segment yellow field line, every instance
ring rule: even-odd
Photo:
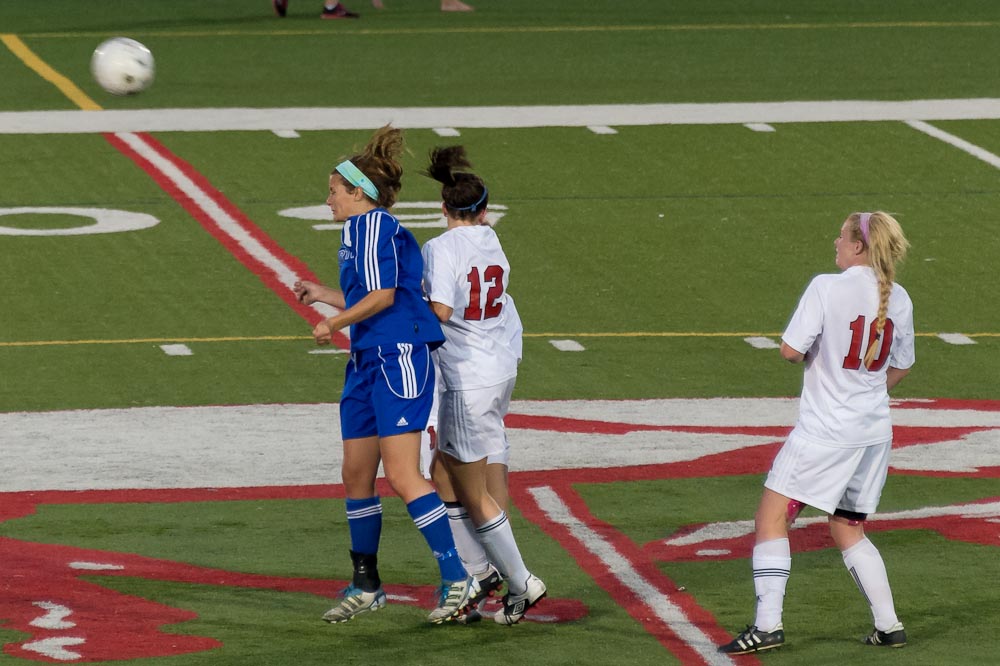
[[[276,30],[232,30],[138,31],[134,34],[163,37],[289,36],[328,36],[340,39],[353,36],[393,35],[486,34],[562,33],[617,32],[671,32],[783,30],[858,29],[891,29],[895,28],[914,29],[941,28],[1000,28],[1000,21],[897,21],[890,22],[797,23],[779,24],[694,24],[567,26],[458,27],[440,28],[404,28],[364,29],[334,32],[328,29]],[[23,34],[31,38],[73,38],[86,37],[103,38],[107,32],[39,32]]]
[[[251,342],[284,341],[312,341],[312,337],[307,335],[299,336],[283,335],[285,336],[241,336],[109,339],[25,341],[12,341],[0,342],[0,348],[96,345],[196,343]],[[547,332],[545,333],[523,333],[524,338],[711,338],[780,337],[782,333],[742,332]],[[973,333],[964,335],[971,338],[1000,338],[1000,333]],[[915,333],[919,337],[937,337],[939,333]]]
[[[84,110],[101,110],[102,108],[88,96],[69,79],[56,71],[35,54],[18,36],[11,34],[0,34],[0,39],[6,47],[28,67],[34,71],[40,76],[54,85],[65,95],[80,108]]]
[[[18,341],[0,342],[0,347],[34,347],[57,346],[90,345],[154,344],[183,343],[251,342],[268,341],[313,340],[312,336],[231,336],[227,337],[203,337],[113,339],[101,340],[97,339],[81,340]]]

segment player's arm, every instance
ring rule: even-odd
[[[784,359],[792,363],[799,363],[804,361],[806,355],[803,353],[796,350],[783,341],[781,342],[780,353]]]
[[[440,322],[443,323],[449,321],[454,311],[452,307],[436,301],[430,301],[430,308]]]
[[[347,306],[343,291],[305,280],[299,280],[293,286],[293,291],[300,302],[308,305],[318,302],[325,303],[339,309],[343,309]]]
[[[887,391],[890,391],[910,372],[910,368],[902,369],[889,366],[887,369],[887,377],[886,381]]]
[[[332,317],[319,322],[314,329],[313,334],[317,344],[330,344],[333,332],[367,319],[392,306],[394,302],[396,288],[372,290],[353,306]]]

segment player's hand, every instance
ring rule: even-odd
[[[302,280],[295,282],[292,288],[298,300],[305,305],[311,305],[317,301],[316,293],[318,285],[309,281]]]
[[[318,345],[327,345],[331,343],[332,337],[334,330],[330,325],[329,320],[323,320],[316,325],[313,330],[313,335],[315,340]]]

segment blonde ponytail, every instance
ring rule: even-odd
[[[889,214],[881,211],[869,214],[854,213],[849,217],[854,240],[861,240],[868,249],[869,263],[878,279],[879,299],[875,337],[870,340],[864,359],[865,368],[870,368],[878,353],[886,322],[889,299],[895,279],[896,267],[905,257],[909,244],[897,220]]]

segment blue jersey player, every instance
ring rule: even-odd
[[[417,240],[386,210],[395,203],[402,171],[397,159],[402,149],[402,132],[386,126],[376,132],[362,153],[339,164],[330,176],[328,202],[335,220],[344,222],[339,257],[340,290],[302,280],[293,287],[302,303],[324,302],[341,310],[336,315],[318,323],[312,332],[318,344],[329,344],[335,331],[350,326],[351,356],[346,369],[340,412],[344,448],[343,475],[354,575],[339,604],[323,615],[331,623],[347,621],[356,615],[381,608],[387,601],[376,566],[383,511],[374,485],[381,460],[387,480],[403,501],[438,561],[442,579],[438,604],[428,619],[437,624],[459,616],[478,593],[477,579],[468,575],[457,555],[445,506],[419,470],[420,436],[428,421],[434,393],[434,367],[429,353],[445,340],[439,324],[421,295],[423,261]]]

